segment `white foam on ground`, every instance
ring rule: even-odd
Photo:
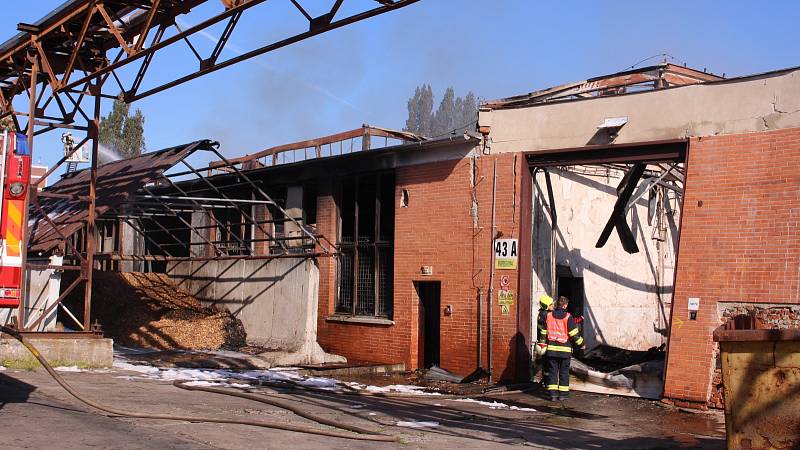
[[[533,408],[518,407],[513,405],[509,407],[511,408],[509,409],[516,411],[534,412],[538,411]]]
[[[415,428],[433,428],[439,426],[439,422],[429,421],[399,421],[395,424],[400,427]]]
[[[535,412],[536,410],[532,408],[526,408],[508,405],[504,403],[495,401],[482,401],[468,398],[466,399],[455,399],[452,401],[460,402],[464,402],[473,403],[488,407],[491,409],[508,409],[516,411],[520,411]]]
[[[80,369],[76,366],[60,366],[54,368],[55,371],[64,372],[84,372],[84,370]]]
[[[0,366],[0,371],[3,371],[7,370],[6,367],[5,367],[1,365]]]
[[[406,385],[373,386],[360,384],[360,383],[351,382],[346,384],[351,387],[357,389],[375,393],[392,393],[422,395],[439,396],[443,394],[436,392],[427,392],[425,387],[420,386]]]
[[[354,382],[341,382],[333,378],[315,377],[305,377],[299,374],[296,368],[276,368],[272,369],[239,371],[220,369],[202,369],[174,368],[162,369],[148,365],[132,364],[121,358],[116,358],[113,365],[114,369],[136,372],[136,376],[125,375],[117,377],[129,380],[184,381],[191,386],[216,386],[242,388],[252,387],[248,384],[236,383],[236,380],[259,381],[289,381],[305,387],[335,391],[339,391],[344,386],[373,393],[402,394],[410,394],[420,396],[442,396],[437,392],[427,392],[425,387],[409,385],[399,385],[379,386],[365,385]],[[498,410],[503,409],[525,412],[536,412],[536,409],[514,406],[496,401],[484,401],[467,398],[452,401],[472,403]],[[404,426],[413,428],[432,427],[439,426],[434,422],[399,422],[397,426]],[[70,368],[62,368],[66,371],[75,371]],[[437,425],[418,425],[433,423]],[[438,403],[433,406],[443,406]]]
[[[238,371],[223,369],[160,368],[148,365],[132,364],[122,359],[115,359],[113,367],[122,370],[136,372],[141,375],[135,376],[122,376],[117,378],[131,379],[145,379],[163,381],[175,381],[206,382],[208,386],[215,385],[226,385],[236,387],[249,387],[249,384],[233,384],[228,381],[232,380],[273,381],[289,381],[307,387],[320,389],[333,390],[339,388],[339,383],[336,379],[317,377],[303,377],[294,370],[288,370],[284,368],[277,370],[273,369]]]

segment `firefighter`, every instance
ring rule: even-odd
[[[547,337],[546,320],[548,312],[552,311],[554,307],[554,302],[553,298],[545,294],[540,297],[539,306],[540,304],[537,321],[538,337],[535,352],[540,361],[540,366],[542,369],[542,385],[546,387],[548,380],[548,363],[545,355],[547,347]]]
[[[571,342],[583,349],[583,339],[573,317],[566,311],[569,301],[566,297],[562,296],[558,299],[555,310],[546,313],[546,338],[547,348],[546,355],[548,366],[548,380],[547,389],[551,401],[564,400],[569,397],[569,373],[572,350]]]

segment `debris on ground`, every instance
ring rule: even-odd
[[[494,386],[487,383],[464,383],[430,379],[426,377],[428,370],[416,370],[408,372],[380,373],[349,375],[338,375],[340,380],[366,385],[377,386],[407,385],[421,388],[450,395],[479,395],[483,393]]]
[[[265,368],[264,363],[252,355],[239,349],[235,352],[227,350],[152,350],[145,351],[115,345],[115,356],[125,357],[133,362],[163,367],[198,368],[215,369],[228,369],[245,370]]]
[[[461,383],[464,377],[459,376],[437,366],[433,366],[425,372],[424,379],[431,381],[443,381],[453,383]]]
[[[584,355],[572,358],[570,373],[582,383],[578,388],[593,392],[612,393],[620,395],[633,395],[651,399],[660,398],[663,387],[663,376],[665,361],[664,347],[654,347],[646,351],[634,351],[609,346],[601,345]]]
[[[653,347],[645,351],[638,351],[625,349],[606,345],[599,345],[579,358],[582,362],[594,369],[603,372],[612,372],[626,367],[635,365],[650,361],[665,360],[665,345],[658,347]]]
[[[93,275],[94,279],[92,293],[92,317],[101,324],[103,333],[120,345],[145,348],[198,350],[237,349],[245,345],[246,335],[242,323],[228,312],[204,306],[194,297],[182,289],[164,273],[125,273],[96,271]],[[74,290],[67,300],[67,305],[74,311],[82,309],[83,289],[79,288]],[[65,317],[64,323],[69,323]]]

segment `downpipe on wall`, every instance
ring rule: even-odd
[[[487,345],[488,361],[487,366],[490,382],[493,375],[493,363],[492,358],[493,354],[492,331],[492,317],[493,319],[492,305],[494,293],[495,257],[494,246],[494,242],[496,235],[496,199],[497,175],[496,171],[497,167],[497,162],[495,159],[493,167],[492,205],[491,228],[491,232],[490,245],[491,249],[489,287],[487,299],[488,310],[487,331]]]

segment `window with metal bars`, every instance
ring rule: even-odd
[[[394,230],[394,192],[395,182],[393,173],[381,173],[356,176],[339,182],[337,198],[339,214],[337,297],[335,310],[337,314],[359,316],[392,317],[393,252]]]

